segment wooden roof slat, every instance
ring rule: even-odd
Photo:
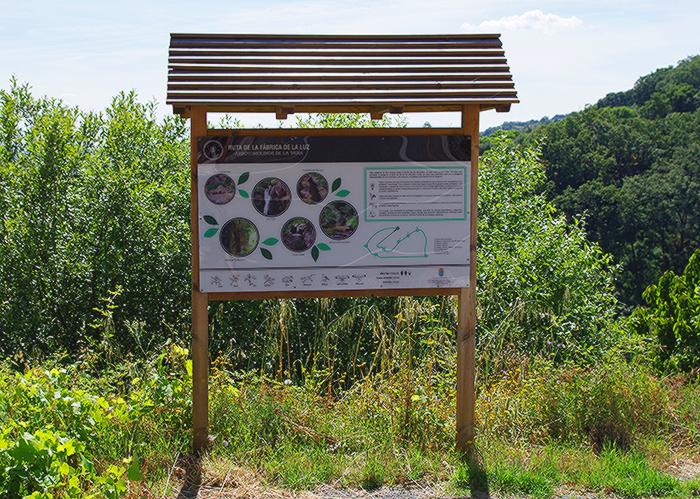
[[[167,103],[173,105],[175,112],[184,113],[188,105],[204,104],[211,109],[245,109],[251,111],[269,112],[271,105],[289,108],[344,109],[352,110],[390,103],[394,106],[406,105],[405,109],[451,109],[469,103],[477,103],[483,107],[496,107],[518,102],[511,74],[498,35],[230,35],[172,34],[170,47]]]
[[[364,74],[360,73],[330,74],[324,76],[323,81],[346,82],[351,81],[368,83],[385,81],[389,78],[395,82],[423,82],[427,81],[444,84],[448,82],[497,81],[507,81],[512,83],[512,75],[508,72],[492,72],[474,73],[467,76],[455,73],[440,73],[436,72],[416,74],[400,73]],[[178,82],[192,82],[213,83],[218,82],[237,83],[236,75],[231,73],[220,73],[216,74],[206,73],[170,73],[169,80],[174,86]],[[241,83],[254,82],[288,82],[292,81],[309,82],[319,82],[319,74],[310,75],[306,73],[289,73],[285,75],[269,74],[262,72],[257,74],[251,73],[246,74],[245,80],[241,79]]]
[[[265,72],[272,73],[286,73],[303,70],[308,73],[320,73],[324,72],[335,73],[344,73],[350,71],[354,73],[363,73],[402,72],[406,73],[417,72],[441,72],[464,73],[470,70],[481,72],[496,71],[507,71],[508,67],[504,65],[498,66],[468,66],[446,65],[418,66],[410,65],[354,66],[350,67],[339,65],[318,66],[284,65],[269,65],[264,67]],[[206,72],[231,72],[235,73],[254,72],[259,72],[261,67],[250,65],[184,65],[172,64],[171,69],[175,72],[187,72],[191,71]]]
[[[391,96],[375,97],[370,100],[359,98],[347,98],[327,99],[309,98],[305,99],[291,98],[279,98],[269,99],[255,98],[237,99],[230,97],[223,98],[209,99],[204,96],[191,99],[191,104],[208,104],[229,103],[250,105],[258,103],[271,104],[289,106],[295,103],[303,104],[307,105],[312,103],[321,104],[332,104],[337,106],[339,103],[348,102],[354,104],[365,104],[369,106],[380,104],[393,103],[403,103],[420,104],[453,102],[452,96],[447,96],[443,99],[436,97],[415,97],[401,95],[399,99]],[[474,103],[499,102],[512,101],[513,97],[512,94],[505,94],[501,96],[495,95],[482,96],[474,99]]]
[[[199,56],[206,57],[275,57],[290,57],[302,55],[321,57],[332,55],[336,57],[378,57],[388,55],[395,57],[481,57],[504,56],[504,51],[500,49],[460,49],[442,48],[439,52],[435,50],[416,49],[412,50],[404,48],[389,51],[381,49],[368,49],[359,51],[355,49],[331,48],[307,49],[294,48],[286,50],[276,49],[253,49],[205,48],[195,49],[170,49],[169,54],[170,59],[185,57]]]
[[[291,91],[281,90],[232,90],[224,92],[213,90],[200,91],[182,90],[176,91],[179,96],[216,96],[236,98],[245,98],[249,96],[254,99],[262,96],[278,98],[292,97],[301,99],[307,96],[343,99],[347,95],[353,96],[374,95],[392,97],[419,95],[442,97],[449,95],[459,96],[480,95],[493,95],[494,91],[479,89],[440,89],[423,92],[418,92],[414,89],[343,89],[331,88],[322,90],[314,89],[309,90],[299,89]],[[510,92],[504,91],[499,93],[512,95],[516,92],[512,88]]]
[[[372,65],[406,65],[410,66],[423,65],[458,65],[458,66],[475,64],[506,65],[506,57],[454,58],[445,58],[424,56],[420,57],[390,57],[370,56],[363,58],[346,58],[342,56],[317,56],[289,57],[283,58],[279,57],[262,59],[258,57],[231,57],[227,56],[215,57],[195,57],[171,58],[171,67],[175,67],[187,65],[202,65],[206,66],[229,65],[239,65],[260,66],[275,65],[279,66],[292,65],[298,66],[307,65],[341,65],[345,67]]]
[[[190,82],[180,82],[171,84],[171,91],[175,92],[188,91],[213,92],[232,91],[254,91],[269,90],[293,92],[300,91],[326,91],[339,90],[343,91],[354,90],[376,90],[384,88],[392,88],[398,90],[423,90],[427,91],[448,88],[454,90],[483,88],[482,82],[457,82],[445,87],[440,82],[428,82],[422,83],[387,81],[357,82],[349,83],[330,81],[301,82],[295,81],[273,81],[269,82],[208,82],[204,83]],[[500,82],[496,81],[488,84],[488,88],[514,88],[513,82],[504,81]]]

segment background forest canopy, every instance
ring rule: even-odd
[[[620,264],[616,285],[620,300],[629,307],[643,304],[642,293],[668,269],[680,274],[700,243],[700,55],[681,60],[676,67],[661,68],[639,79],[631,90],[606,95],[596,104],[553,123],[507,132],[518,143],[527,146],[540,145],[547,178],[542,188],[547,198],[570,220],[584,216],[587,235]],[[490,141],[486,138],[481,146],[486,150]]]
[[[683,339],[658,342],[653,317],[639,313],[630,327],[617,296],[630,308],[640,302],[641,292],[670,268],[680,275],[698,243],[698,158],[700,59],[694,57],[640,79],[634,89],[554,123],[541,126],[530,132],[488,137],[480,163],[478,297],[480,368],[487,373],[499,368],[496,353],[508,348],[527,354],[539,351],[556,360],[590,360],[620,342],[633,347],[640,336],[653,343],[660,368],[687,366],[673,356]],[[89,350],[114,358],[128,353],[145,356],[165,343],[190,342],[189,123],[177,117],[157,118],[155,104],[141,104],[134,93],[120,93],[103,113],[85,112],[48,97],[34,98],[29,87],[12,80],[8,90],[0,90],[0,318],[0,353],[18,363],[37,352],[63,352],[73,358]],[[301,378],[307,373],[323,369],[332,383],[348,386],[357,378],[377,371],[407,347],[420,358],[441,343],[448,353],[452,349],[456,307],[454,298],[363,298],[221,302],[210,306],[210,350],[239,368],[281,378]],[[386,118],[376,123],[363,116],[321,115],[298,121],[297,127],[340,126],[359,127],[404,125]],[[683,352],[684,359],[697,359],[698,341]]]

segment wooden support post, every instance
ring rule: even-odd
[[[208,370],[209,366],[208,345],[208,294],[200,292],[199,275],[199,234],[198,209],[197,154],[197,137],[206,135],[207,129],[207,111],[205,106],[192,106],[191,111],[191,240],[192,278],[192,387],[193,407],[193,451],[198,454],[206,450],[209,442],[208,437],[209,407],[208,400]]]
[[[460,291],[458,307],[457,356],[457,397],[456,420],[456,449],[471,455],[475,433],[474,427],[475,409],[475,372],[476,284],[477,212],[478,163],[479,153],[479,107],[475,105],[465,105],[463,109],[462,124],[463,134],[471,136],[470,219],[470,250],[469,287]]]

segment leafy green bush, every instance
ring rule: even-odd
[[[0,491],[11,497],[24,497],[40,499],[51,499],[55,497],[76,498],[96,498],[101,497],[116,499],[123,496],[127,489],[126,479],[139,480],[138,462],[128,458],[120,465],[111,465],[101,474],[97,474],[89,455],[85,451],[85,445],[80,441],[49,429],[44,430],[40,429],[33,433],[26,432],[12,442],[0,437],[0,467],[3,471],[0,481]],[[90,488],[92,493],[86,494],[85,488]],[[6,429],[5,433],[10,435],[10,429]]]
[[[486,362],[510,343],[523,353],[555,352],[560,359],[595,352],[599,355],[612,341],[609,325],[616,309],[611,258],[603,253],[597,245],[587,240],[583,222],[568,223],[539,192],[545,178],[537,149],[517,149],[507,140],[493,136],[493,146],[481,159],[479,177],[479,198],[478,309],[479,346]]]
[[[128,352],[158,344],[174,333],[181,333],[189,312],[189,200],[188,147],[186,123],[178,118],[168,118],[158,124],[154,105],[139,104],[134,94],[119,94],[104,114],[86,113],[49,98],[34,98],[26,85],[20,87],[14,79],[8,91],[0,90],[0,327],[5,339],[0,345],[0,355],[10,356],[20,352],[64,350],[73,352],[92,343],[110,341]],[[120,286],[122,290],[114,304],[112,328],[106,328],[95,308],[102,309],[102,299],[111,297]],[[130,330],[125,326],[128,319],[135,326]]]
[[[171,344],[163,353],[147,361],[134,361],[129,358],[100,371],[100,377],[94,377],[95,362],[103,363],[98,357],[87,357],[78,362],[66,366],[46,364],[34,366],[21,373],[11,371],[5,362],[0,367],[0,497],[121,497],[147,474],[150,481],[162,477],[175,454],[185,452],[190,444],[191,416],[191,362],[186,360],[188,351]]]
[[[683,275],[679,276],[668,270],[662,277],[657,285],[650,286],[643,296],[650,306],[637,308],[629,320],[630,328],[640,336],[653,339],[656,345],[654,355],[657,366],[662,369],[673,371],[690,371],[700,369],[700,249],[696,251],[691,257]]]

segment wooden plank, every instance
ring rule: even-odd
[[[169,72],[209,72],[213,73],[220,72],[243,73],[251,72],[282,73],[300,72],[311,73],[382,73],[391,72],[414,73],[439,72],[460,73],[509,71],[509,67],[503,62],[497,61],[490,65],[487,60],[472,64],[444,64],[436,63],[420,65],[407,63],[401,64],[382,64],[372,65],[365,63],[353,65],[347,65],[332,63],[326,65],[293,63],[273,64],[239,63],[234,61],[230,63],[204,64],[171,62],[168,65]]]
[[[462,80],[445,82],[436,80],[430,81],[392,81],[388,80],[358,81],[339,80],[341,81],[311,79],[306,81],[296,80],[288,80],[260,79],[256,81],[246,80],[212,81],[177,81],[169,83],[169,89],[179,91],[202,91],[213,92],[250,90],[261,91],[276,91],[319,90],[323,91],[331,89],[344,91],[357,90],[376,90],[383,87],[389,87],[393,90],[422,90],[445,89],[468,89],[499,88],[514,89],[514,83],[505,80],[483,81],[469,81]]]
[[[384,107],[404,105],[404,112],[415,112],[419,109],[433,106],[437,109],[459,111],[459,106],[449,99],[431,98],[400,99],[396,98],[390,99],[369,98],[365,99],[351,98],[345,100],[301,99],[283,99],[279,98],[261,99],[252,102],[241,99],[233,99],[223,98],[218,100],[208,98],[172,99],[169,103],[175,105],[204,105],[208,107],[208,112],[276,112],[278,106],[295,108],[295,113],[308,112],[336,112],[340,113],[359,112],[371,112],[375,105]],[[481,96],[467,101],[476,104],[490,104],[494,106],[500,102],[507,103],[507,98],[501,97],[490,98]],[[214,106],[220,107],[224,111],[215,111]]]
[[[462,290],[459,297],[458,314],[457,349],[457,397],[456,420],[456,449],[472,456],[475,433],[474,428],[475,406],[475,355],[476,311],[477,223],[478,162],[479,154],[478,144],[479,132],[479,106],[465,105],[463,111],[463,134],[472,136],[470,207],[470,266],[469,287]]]
[[[347,35],[343,36],[333,35],[269,35],[193,34],[171,34],[170,43],[170,48],[185,47],[233,47],[260,46],[285,48],[290,47],[318,48],[329,47],[350,47],[366,49],[387,48],[395,48],[400,49],[412,46],[422,47],[465,46],[498,47],[502,46],[499,35],[495,34],[430,35]]]
[[[378,82],[390,80],[392,82],[482,82],[487,85],[492,81],[505,81],[512,84],[512,74],[508,72],[471,72],[467,74],[443,73],[406,74],[369,74],[353,73],[329,75],[333,82]],[[257,74],[246,74],[244,79],[237,73],[220,73],[214,74],[203,72],[175,73],[171,72],[168,77],[169,82],[202,82],[206,83],[243,81],[248,82],[318,82],[318,76],[302,72],[290,73],[284,75],[276,74],[268,74],[263,70]]]
[[[371,109],[371,104],[341,103],[332,104],[328,103],[295,104],[295,113],[369,113]],[[209,113],[276,113],[277,103],[258,104],[254,105],[240,104],[207,103],[206,106]],[[436,112],[460,112],[463,107],[463,103],[448,102],[444,103],[430,103],[422,102],[420,103],[408,104],[404,105],[404,113],[419,112],[423,113]],[[168,102],[180,112],[176,112],[182,116],[189,116],[188,111],[190,103],[184,102]],[[479,105],[481,110],[494,109],[495,102],[487,100],[482,101],[476,100],[475,104]]]
[[[208,435],[209,412],[208,391],[208,374],[209,368],[208,345],[208,294],[200,292],[199,279],[199,243],[198,214],[197,161],[197,136],[206,136],[207,126],[207,116],[206,107],[200,106],[192,106],[191,111],[191,243],[192,275],[192,353],[193,441],[193,451],[197,454],[206,450],[209,442]]]
[[[439,58],[461,56],[467,57],[480,56],[503,56],[505,51],[501,48],[464,47],[454,48],[442,48],[438,50],[427,50],[423,48],[408,49],[404,47],[392,50],[380,49],[375,47],[364,50],[358,50],[353,47],[321,48],[313,50],[306,48],[293,47],[282,49],[263,47],[256,48],[246,47],[237,49],[228,47],[218,48],[207,47],[203,48],[177,48],[169,50],[169,58],[173,59],[178,58],[195,56],[212,57],[272,57],[290,57],[310,54],[327,57],[332,56],[354,57],[356,58],[370,56],[374,57],[388,55],[395,57],[435,57]]]
[[[462,128],[377,128],[332,128],[328,129],[322,128],[317,129],[313,128],[258,129],[210,129],[206,132],[208,136],[321,136],[397,136],[420,135],[462,135]]]
[[[449,98],[491,96],[495,93],[493,89],[469,88],[458,89],[450,87],[440,87],[425,89],[396,89],[386,90],[381,88],[353,89],[348,90],[331,87],[320,89],[308,89],[302,88],[265,90],[267,89],[243,90],[236,89],[228,90],[217,89],[205,90],[193,90],[171,89],[168,95],[186,98],[225,98],[232,99],[236,98],[253,100],[266,98],[270,99],[307,98],[341,100],[349,96],[356,98],[368,96],[376,96],[384,100],[408,98],[412,99],[431,98]],[[515,92],[502,89],[502,93],[512,94]]]
[[[263,292],[238,292],[208,293],[208,297],[209,301],[229,301],[275,299],[310,298],[334,298],[357,297],[386,297],[409,296],[435,296],[456,295],[461,292],[461,288],[420,288],[418,289],[341,290],[317,291]]]
[[[375,65],[426,66],[485,64],[505,64],[505,57],[488,56],[453,58],[432,56],[428,57],[421,57],[367,56],[362,58],[348,57],[335,54],[334,55],[302,56],[296,56],[269,58],[259,56],[253,57],[171,57],[170,62],[171,67],[188,65],[207,66],[229,65],[278,66],[292,65],[299,66],[371,66]]]

